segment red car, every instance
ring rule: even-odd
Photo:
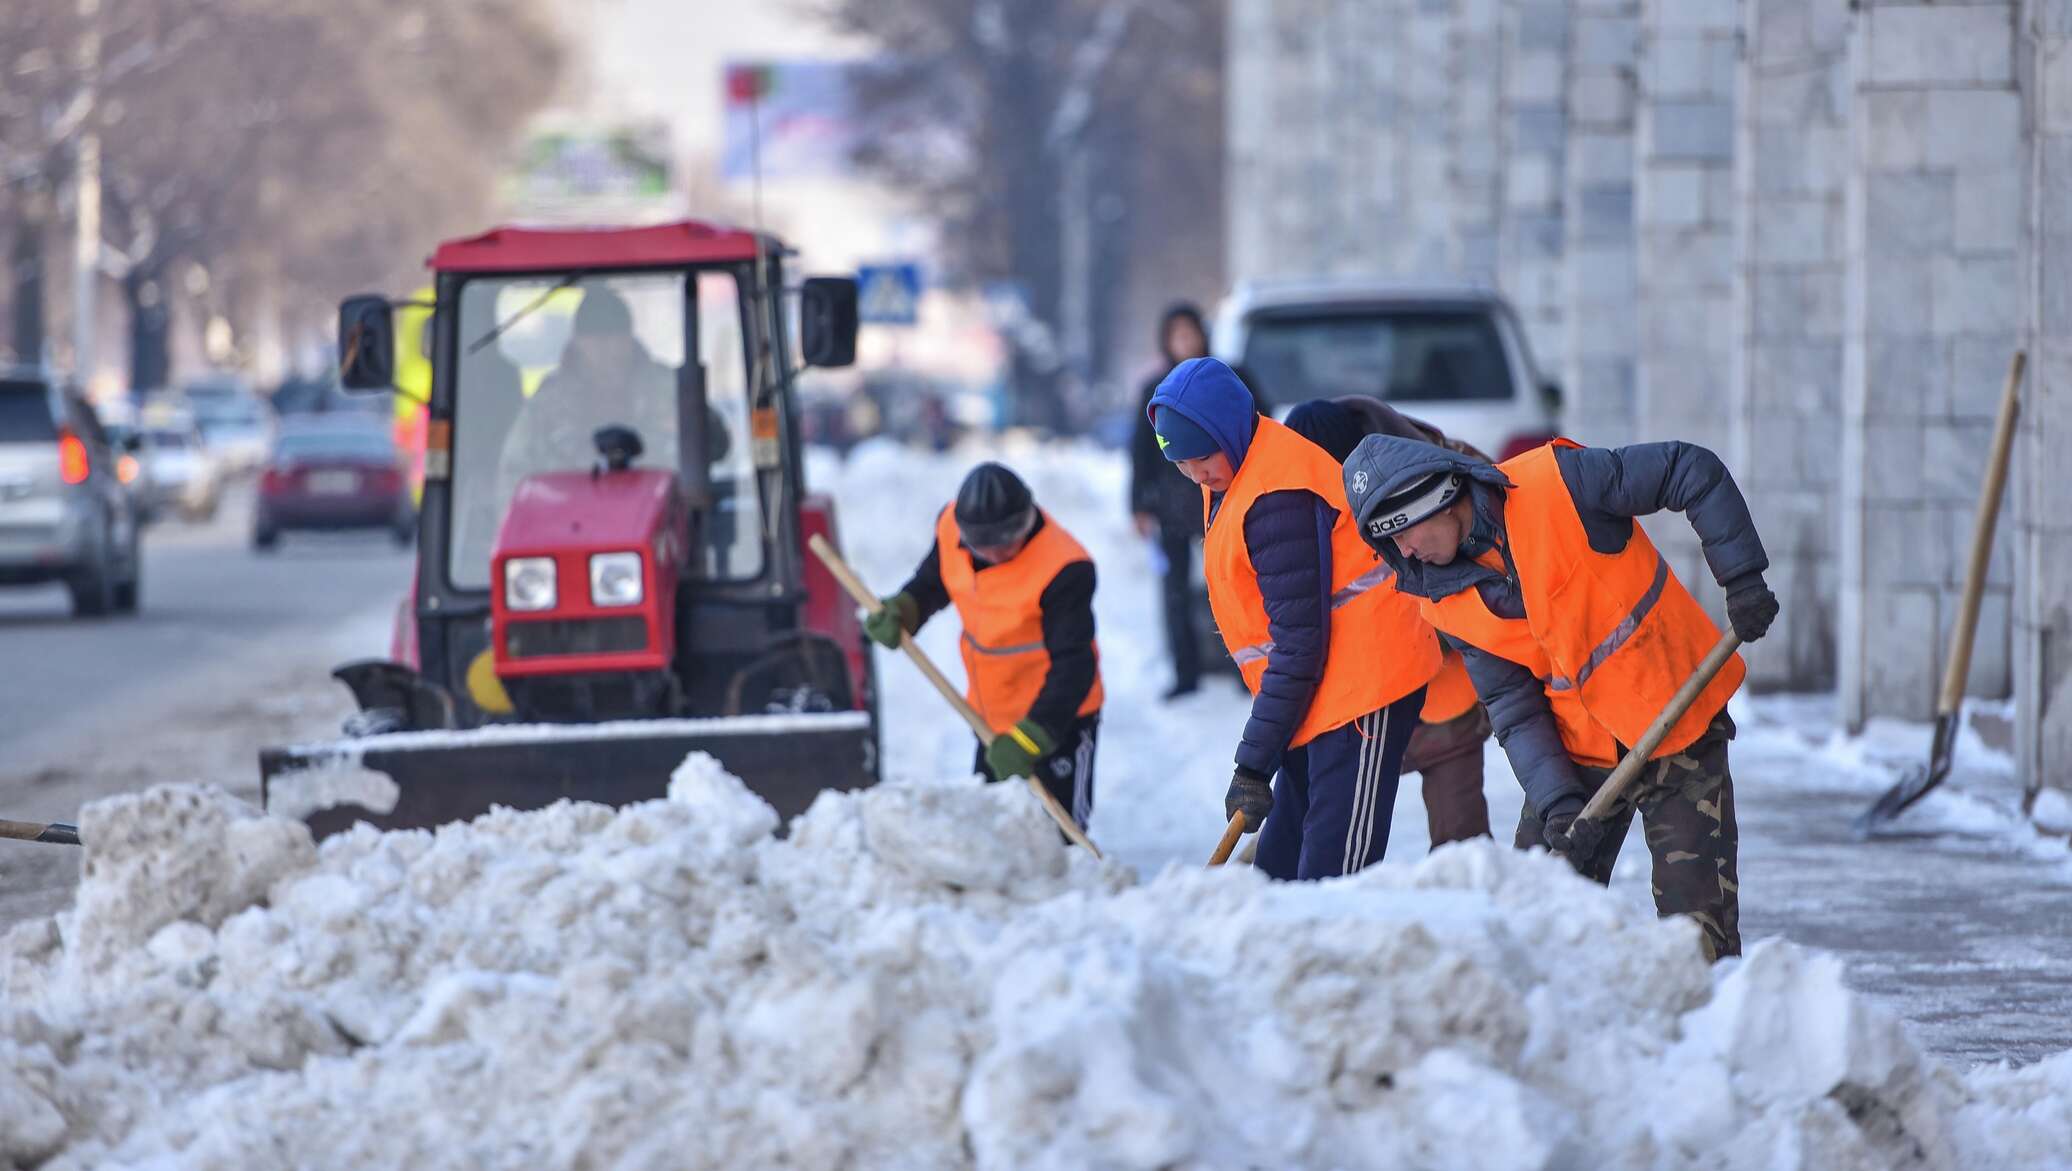
[[[363,424],[284,425],[260,476],[252,539],[254,549],[272,549],[284,530],[386,529],[400,547],[413,544],[415,513],[399,451],[384,429]]]

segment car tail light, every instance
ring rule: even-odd
[[[1497,458],[1497,462],[1503,462],[1547,444],[1559,437],[1553,433],[1526,432],[1512,435],[1506,439]]]
[[[60,435],[58,448],[60,477],[65,484],[77,485],[85,482],[90,474],[90,463],[87,449],[83,441],[75,434],[65,432]]]
[[[268,467],[262,475],[260,485],[261,492],[268,495],[279,494],[287,489],[290,474],[277,467]]]
[[[120,482],[126,485],[135,483],[141,473],[141,465],[134,455],[125,454],[117,460],[117,475]]]

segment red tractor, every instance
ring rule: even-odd
[[[563,797],[617,804],[663,796],[670,773],[690,752],[709,751],[788,818],[824,789],[868,786],[877,776],[877,694],[855,610],[804,544],[814,534],[836,537],[832,502],[805,492],[792,396],[799,365],[842,366],[854,361],[856,285],[846,278],[814,278],[786,290],[783,246],[766,235],[689,221],[649,227],[586,230],[501,229],[441,244],[431,259],[436,305],[426,337],[432,369],[415,580],[390,660],[349,663],[336,671],[362,708],[340,742],[262,750],[261,777],[269,805],[288,804],[283,786],[339,771],[384,773],[396,783],[392,802],[359,796],[310,809],[301,789],[292,801],[321,835],[363,820],[382,827],[423,827],[479,815],[495,805],[534,809]],[[354,296],[340,307],[341,376],[348,389],[390,391],[394,383],[394,304],[382,296]]]

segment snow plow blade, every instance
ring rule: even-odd
[[[463,731],[402,732],[261,750],[262,799],[268,811],[303,819],[320,839],[363,821],[381,829],[428,828],[481,816],[495,805],[530,811],[566,798],[618,806],[665,797],[671,773],[692,753],[708,752],[788,821],[825,789],[851,790],[870,786],[877,778],[877,739],[870,715],[862,712],[639,720],[583,725],[498,725]]]

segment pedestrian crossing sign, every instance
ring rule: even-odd
[[[860,266],[858,270],[858,315],[861,322],[871,324],[913,325],[917,322],[921,283],[920,266],[912,263]]]

